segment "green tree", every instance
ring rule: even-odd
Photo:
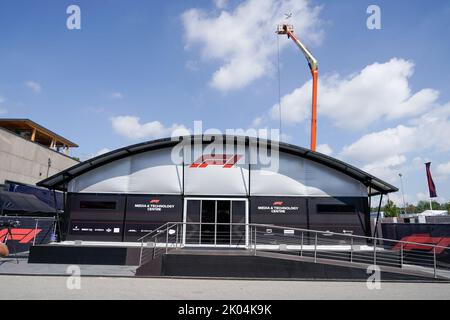
[[[407,203],[406,209],[406,213],[410,214],[412,213],[416,213],[417,211],[416,206],[412,204]]]
[[[398,217],[399,215],[399,210],[397,206],[395,205],[393,201],[389,200],[388,200],[386,204],[383,208],[384,213],[385,217]]]
[[[431,208],[430,207],[429,201],[426,201],[422,200],[420,201],[419,201],[416,207],[416,213],[420,213]],[[433,210],[437,210],[441,209],[442,205],[440,203],[436,201],[432,201],[432,208]]]

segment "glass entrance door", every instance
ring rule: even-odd
[[[245,224],[248,222],[247,199],[224,199],[196,198],[186,198],[185,202],[184,223],[185,221],[183,239],[185,245],[227,246],[247,246],[247,229]]]

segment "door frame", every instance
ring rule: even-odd
[[[244,248],[248,248],[249,244],[249,199],[240,197],[200,197],[191,196],[189,197],[184,197],[183,202],[183,217],[182,240],[182,245],[192,247],[210,247],[229,248],[233,247]],[[222,201],[245,201],[245,245],[219,244],[218,245],[216,240],[214,244],[186,244],[186,232],[187,210],[187,201],[194,200],[201,201],[199,200]],[[215,222],[217,225],[217,201],[215,207]],[[201,206],[199,210],[202,210]]]

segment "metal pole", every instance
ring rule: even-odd
[[[400,252],[401,257],[400,255],[400,257],[401,261],[400,259],[401,263],[401,268],[403,268],[403,264],[404,262],[403,253],[404,247],[403,249],[404,244],[402,242]]]
[[[254,226],[254,230],[255,228],[254,233],[254,254],[256,257],[257,244],[256,240],[257,230],[256,226]]]
[[[249,238],[248,249],[251,249],[252,245],[253,236],[252,233],[253,227],[254,226],[250,225]]]
[[[374,237],[374,265],[376,265],[376,248],[377,248],[376,244],[376,240]]]
[[[139,261],[139,266],[143,265],[142,264],[142,261],[143,249],[144,237],[141,241],[141,247]]]
[[[175,248],[178,249],[178,235],[179,229],[179,225],[177,222],[176,229],[176,238],[175,243],[176,241]]]
[[[351,238],[351,245],[350,258],[350,262],[353,263],[353,243],[354,241],[352,236]]]
[[[165,251],[167,254],[168,250],[168,244],[169,238],[168,240],[169,236],[169,227],[167,224],[166,231],[166,247]]]
[[[314,262],[317,262],[317,233],[315,233],[315,239],[314,254]]]
[[[301,236],[301,247],[300,256],[303,256],[303,248],[304,238],[304,234],[302,231]]]
[[[437,267],[436,252],[436,246],[433,247],[433,251],[434,267],[434,278],[437,278]]]
[[[404,194],[403,178],[403,176],[400,172],[399,174],[400,180],[401,182],[402,196],[404,211],[405,215],[406,213],[406,204]]]
[[[33,242],[33,246],[35,246],[36,237],[37,233],[37,229],[39,220],[37,218],[36,220],[34,233]]]

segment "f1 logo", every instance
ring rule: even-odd
[[[240,155],[218,154],[214,154],[216,155],[209,154],[211,155],[203,155],[200,157],[190,165],[190,168],[205,168],[209,166],[210,165],[221,166],[224,168],[232,168],[238,161],[242,156]]]
[[[283,205],[283,201],[275,201],[273,204],[273,206],[279,206]]]
[[[11,229],[11,233],[12,234],[8,235],[8,230],[4,229],[0,231],[0,242],[4,242],[6,236],[7,238],[8,236],[8,240],[19,241],[19,243],[26,244],[28,243],[36,237],[42,230],[43,229],[26,229],[14,228],[16,229]]]
[[[151,204],[157,204],[161,201],[158,199],[153,199],[149,201]]]

